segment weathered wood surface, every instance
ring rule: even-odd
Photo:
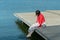
[[[58,15],[57,15],[59,12],[60,13],[59,9],[58,11],[54,10],[55,11],[52,10],[51,12],[51,9],[49,13],[48,11],[42,12],[45,17],[46,21],[47,28],[46,26],[45,30],[44,28],[38,29],[36,31],[37,33],[43,36],[43,37],[47,39],[47,38],[51,40],[60,40],[60,16]],[[15,13],[14,15],[18,18],[20,19],[29,26],[30,26],[35,23],[36,19],[35,13],[33,12],[28,12],[26,13]],[[56,11],[57,14],[54,14]],[[41,30],[42,30],[42,31],[41,32]],[[41,34],[41,33],[42,33],[43,34]],[[58,12],[58,13],[57,13],[57,12]]]

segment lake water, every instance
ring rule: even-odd
[[[16,21],[16,17],[12,14],[19,12],[32,12],[36,10],[37,9],[42,10],[40,11],[51,10],[60,10],[60,0],[0,0],[0,40],[26,40],[26,35],[24,35],[24,33],[20,30],[15,22]]]

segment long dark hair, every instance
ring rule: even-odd
[[[38,16],[40,15],[40,11],[38,10],[35,11],[37,17]]]

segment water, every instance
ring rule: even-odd
[[[19,12],[32,12],[36,10],[37,9],[38,9],[42,11],[49,10],[60,10],[60,0],[0,0],[0,40],[26,40],[26,36],[24,34],[18,27],[15,22],[16,19],[13,14]]]

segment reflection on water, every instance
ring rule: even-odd
[[[17,24],[20,29],[21,27],[21,29],[25,34],[26,36],[29,26],[24,23],[25,22],[19,21],[19,18],[16,22],[16,24]],[[34,31],[30,38],[28,39],[31,40],[41,40],[39,39],[46,40],[44,38],[39,35]]]
[[[0,40],[17,40],[21,39],[22,40],[26,40],[26,38],[24,34],[18,27],[15,22],[16,18],[13,16],[13,12],[12,12],[8,10],[7,10],[3,11],[5,10],[0,10]]]
[[[5,37],[0,38],[0,40],[26,40],[26,38],[24,36],[23,38],[24,34],[22,37],[15,36],[11,36]]]

